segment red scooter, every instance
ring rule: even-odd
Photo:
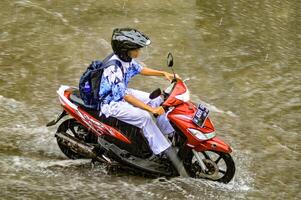
[[[136,172],[153,176],[177,176],[178,172],[169,160],[164,157],[154,160],[150,159],[152,153],[147,142],[140,129],[136,127],[111,117],[107,118],[103,116],[99,116],[98,112],[86,106],[81,99],[77,88],[66,86],[61,86],[58,91],[59,99],[63,108],[63,112],[54,120],[48,123],[47,126],[55,125],[59,120],[68,115],[69,118],[60,124],[55,135],[59,146],[61,150],[67,157],[72,159],[87,158],[113,165],[119,164]],[[177,150],[178,156],[183,162],[185,168],[189,175],[194,178],[203,178],[226,183],[230,182],[235,173],[235,164],[230,154],[232,151],[230,146],[217,137],[212,123],[208,116],[209,110],[201,104],[197,105],[191,102],[189,96],[189,91],[183,81],[175,78],[169,87],[162,92],[159,88],[150,94],[150,98],[154,98],[160,95],[164,97],[163,107],[167,113],[167,117],[176,131],[172,139],[170,138],[172,144]],[[173,67],[173,57],[169,52],[168,59],[168,66]]]

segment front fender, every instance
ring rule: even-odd
[[[215,151],[227,153],[231,153],[232,151],[231,147],[219,138],[217,137],[215,137],[209,140],[205,141],[204,141],[200,143],[197,146],[196,145],[194,149],[199,152],[204,151],[210,150]]]

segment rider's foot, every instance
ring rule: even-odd
[[[158,162],[162,162],[163,160],[167,160],[168,159],[164,153],[162,153],[158,154],[157,155],[155,154],[151,155],[148,159],[149,161]]]

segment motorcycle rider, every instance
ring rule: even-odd
[[[122,63],[121,67],[113,65],[104,69],[101,81],[99,93],[101,108],[101,112],[107,117],[113,117],[142,129],[144,135],[147,140],[150,147],[154,154],[157,155],[164,153],[171,161],[181,176],[189,177],[182,163],[174,150],[163,134],[172,134],[174,130],[167,119],[164,109],[160,105],[164,100],[160,97],[151,100],[148,93],[134,89],[128,88],[128,84],[131,78],[136,75],[139,74],[146,76],[162,76],[171,81],[173,77],[173,74],[163,71],[156,70],[142,66],[135,60],[140,54],[140,49],[151,44],[151,42],[147,36],[138,30],[131,28],[116,28],[113,32],[111,40],[111,44],[114,54],[109,60],[113,59],[118,60]],[[154,122],[150,113],[158,115],[156,122]]]

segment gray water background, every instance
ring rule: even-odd
[[[301,161],[300,135],[301,127],[301,80],[300,51],[301,29],[300,25],[301,1],[297,0],[215,0],[211,1],[197,0],[170,0],[166,1],[152,0],[110,0],[63,1],[55,0],[1,0],[0,6],[0,199],[7,199],[300,199]],[[175,58],[175,71],[183,78],[190,78],[187,84],[190,89],[193,101],[207,103],[219,137],[231,144],[237,171],[233,181],[226,185],[203,180],[173,178],[175,179],[149,179],[124,173],[110,174],[101,164],[92,169],[88,160],[68,160],[58,149],[54,136],[56,127],[46,128],[45,124],[54,118],[61,109],[55,92],[61,84],[76,86],[80,76],[91,60],[101,59],[111,52],[110,37],[114,27],[136,27],[147,34],[152,40],[152,46],[148,48],[142,61],[148,66],[156,69],[170,71],[166,67],[166,56],[169,51],[173,53]],[[132,81],[131,86],[149,92],[158,87],[165,88],[169,83],[162,78],[137,76]]]

